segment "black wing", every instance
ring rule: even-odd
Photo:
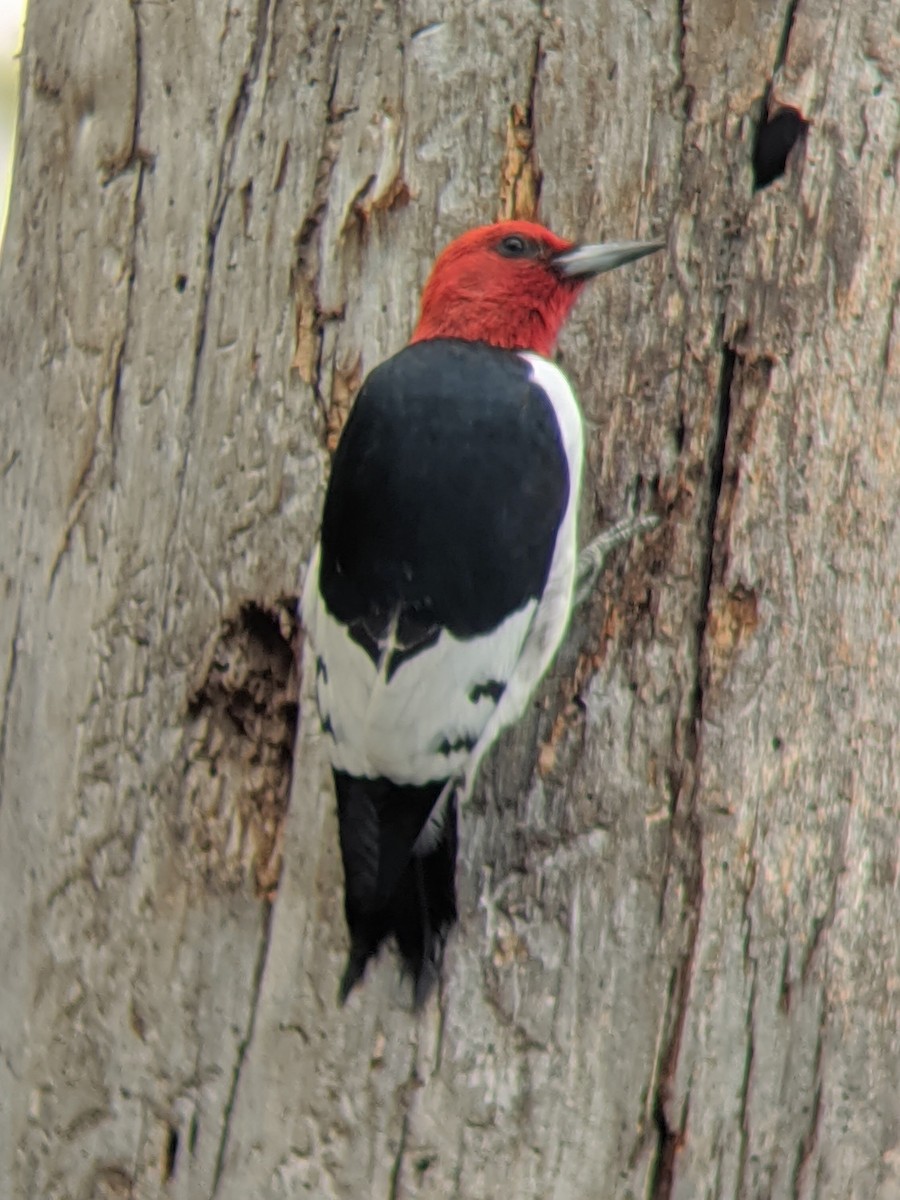
[[[362,387],[337,448],[323,513],[320,588],[328,609],[373,656],[392,619],[398,618],[397,641],[411,653],[431,643],[443,627],[460,639],[486,633],[543,591],[570,486],[568,467],[553,406],[543,390],[531,381],[528,364],[516,353],[464,341],[434,340],[411,345],[371,372]]]

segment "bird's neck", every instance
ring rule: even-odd
[[[560,329],[576,298],[574,289],[570,292],[561,291],[549,302],[528,304],[528,296],[517,296],[514,303],[500,304],[492,297],[468,295],[459,301],[449,298],[423,305],[422,314],[410,340],[416,342],[440,338],[449,338],[486,343],[503,349],[532,351],[549,358],[553,353]]]

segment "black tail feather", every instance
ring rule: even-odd
[[[342,855],[345,873],[345,911],[352,945],[339,991],[339,1001],[343,1003],[384,940],[393,934],[405,967],[413,978],[415,1005],[421,1007],[439,976],[446,937],[456,918],[455,881],[457,838],[455,795],[449,795],[445,816],[435,827],[426,851],[413,852],[418,838],[447,781],[433,781],[421,786],[398,785],[384,779],[357,778],[335,770]]]

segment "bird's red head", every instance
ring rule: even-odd
[[[438,257],[423,290],[420,320],[410,341],[414,342],[437,338],[455,338],[484,342],[507,349],[531,350],[549,357],[565,320],[586,282],[595,275],[661,248],[662,242],[630,242],[580,246],[560,238],[541,225],[525,221],[505,221],[471,230],[451,243]]]

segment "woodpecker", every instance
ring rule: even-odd
[[[420,1007],[437,978],[448,932],[456,918],[457,805],[467,797],[481,759],[503,729],[519,718],[563,638],[582,570],[588,587],[609,548],[655,523],[651,518],[626,519],[578,556],[575,528],[584,452],[581,415],[569,382],[550,357],[563,324],[589,278],[663,248],[658,240],[576,245],[529,221],[506,221],[469,231],[450,244],[437,258],[422,294],[420,319],[407,346],[369,373],[357,395],[334,455],[317,546],[308,567],[301,612],[315,656],[317,702],[336,789],[350,951],[338,994],[342,1004],[385,939],[393,934]]]

